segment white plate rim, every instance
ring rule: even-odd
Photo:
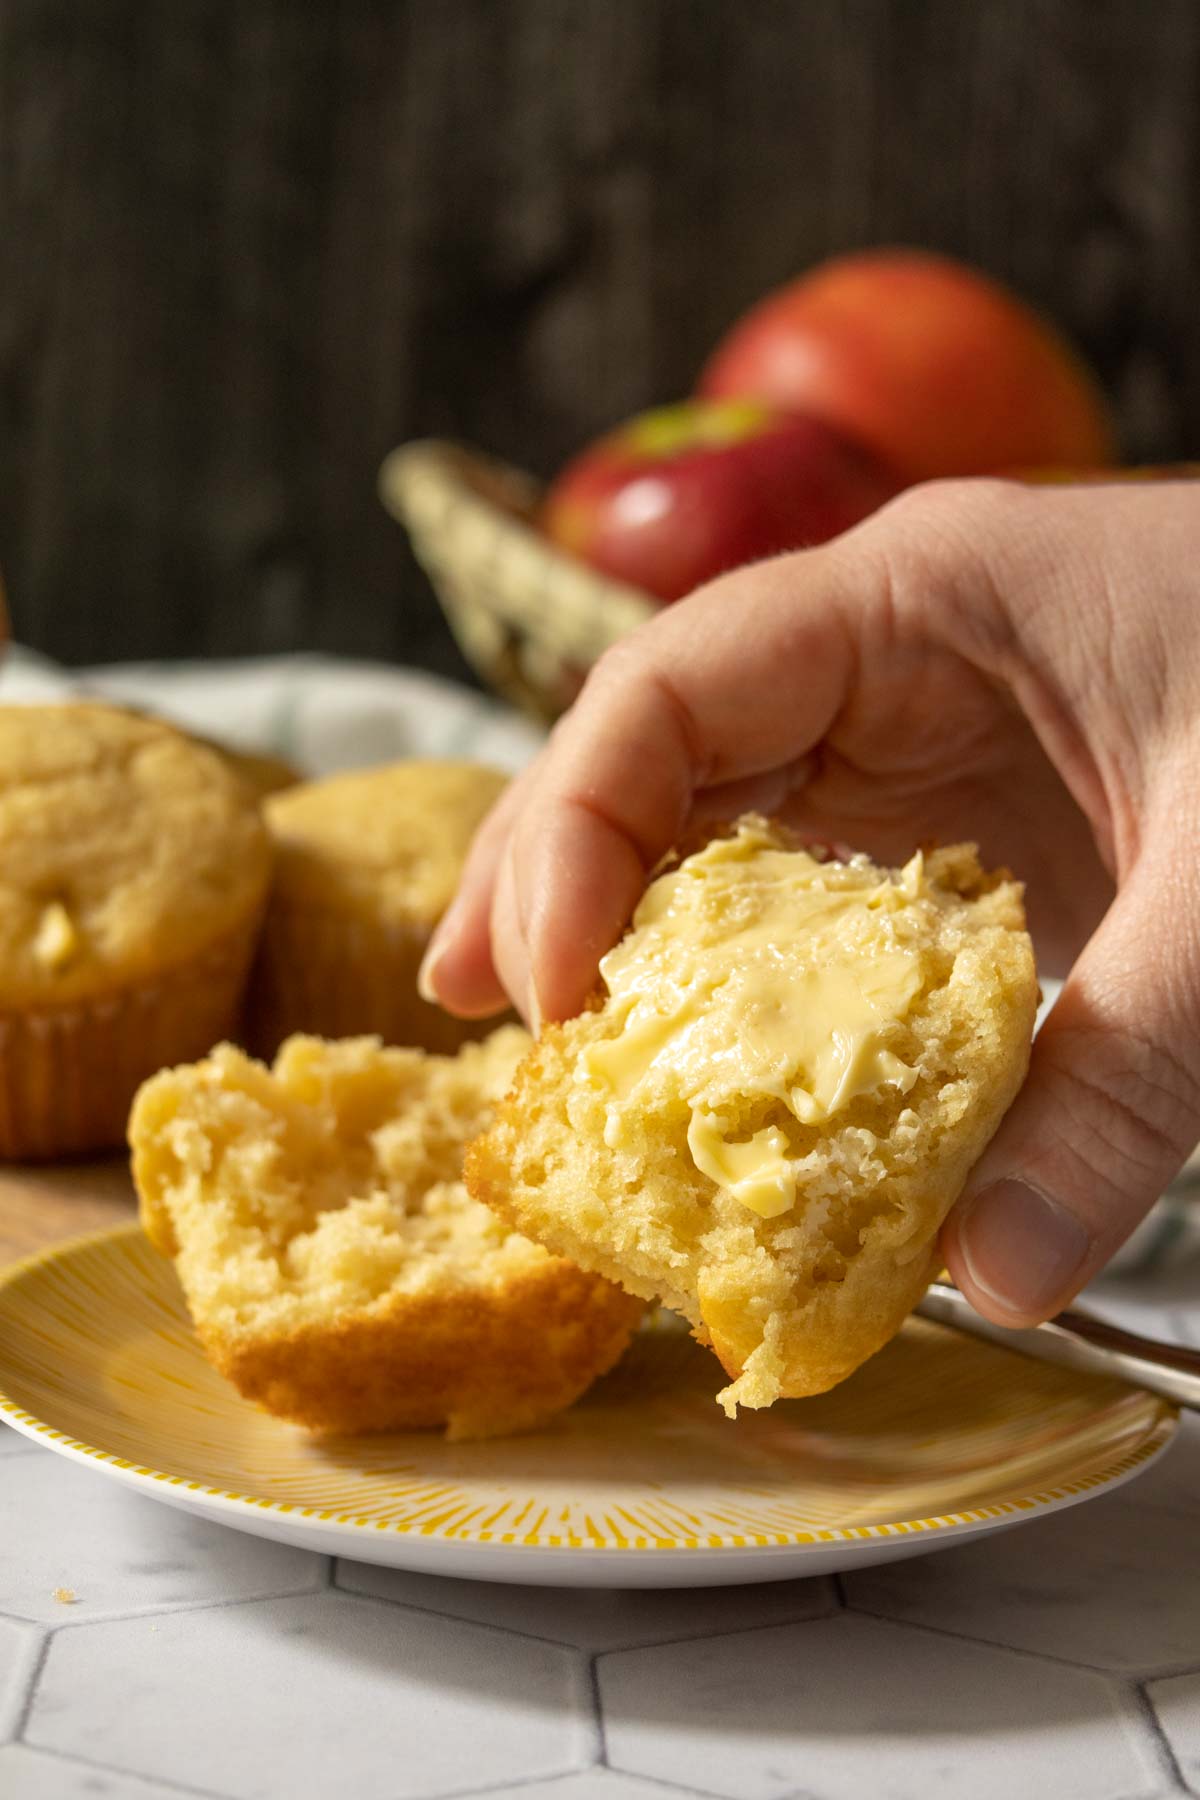
[[[766,1558],[826,1557],[830,1551],[871,1556],[882,1545],[904,1541],[932,1549],[959,1538],[1052,1515],[1119,1488],[1148,1470],[1172,1446],[1178,1431],[1178,1411],[1165,1411],[1148,1441],[1107,1471],[1078,1484],[1075,1491],[1044,1490],[967,1514],[949,1514],[933,1519],[831,1529],[791,1538],[781,1533],[770,1543],[705,1545],[657,1544],[635,1538],[627,1545],[589,1545],[504,1543],[441,1533],[401,1524],[359,1524],[343,1519],[321,1518],[318,1510],[230,1493],[128,1461],[77,1440],[28,1414],[0,1391],[0,1418],[26,1438],[84,1467],[90,1467],[160,1503],[179,1504],[233,1527],[264,1536],[258,1521],[272,1516],[281,1523],[303,1528],[306,1539],[330,1539],[329,1555],[338,1554],[334,1544],[361,1546],[352,1560],[374,1561],[361,1547],[384,1538],[422,1544],[431,1554],[420,1561],[427,1567],[440,1549],[460,1562],[478,1556],[481,1566],[500,1557],[540,1563],[548,1558],[597,1567],[633,1556],[696,1563],[736,1560],[749,1564]]]
[[[400,1540],[421,1548],[418,1565],[432,1571],[444,1557],[447,1573],[470,1575],[472,1563],[483,1580],[500,1559],[510,1570],[526,1564],[530,1580],[547,1579],[533,1572],[550,1564],[561,1569],[561,1580],[569,1581],[571,1568],[603,1569],[675,1567],[685,1558],[702,1585],[705,1565],[758,1567],[764,1562],[826,1562],[834,1550],[848,1561],[877,1558],[883,1545],[915,1554],[967,1537],[1060,1512],[1125,1484],[1148,1470],[1175,1440],[1179,1427],[1179,1410],[1164,1399],[1144,1441],[1105,1469],[1059,1487],[1044,1488],[1004,1501],[927,1518],[758,1536],[757,1541],[696,1544],[654,1541],[633,1535],[627,1544],[581,1545],[542,1540],[532,1545],[389,1522],[360,1523],[348,1518],[323,1516],[330,1510],[234,1493],[142,1464],[77,1439],[30,1412],[0,1389],[0,1417],[22,1436],[82,1466],[91,1467],[148,1497],[262,1536],[264,1519],[276,1520],[280,1532],[302,1530],[306,1542],[329,1546],[326,1553],[371,1562],[370,1546]],[[26,1274],[75,1252],[138,1235],[141,1228],[132,1220],[55,1244],[0,1270],[0,1296]]]

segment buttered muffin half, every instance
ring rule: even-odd
[[[937,1230],[1022,1082],[1027,1066],[1038,990],[1019,884],[984,872],[972,846],[941,848],[890,871],[862,856],[826,861],[759,817],[749,817],[651,883],[624,938],[601,962],[603,991],[584,1015],[544,1031],[466,1162],[469,1190],[520,1230],[564,1255],[684,1314],[733,1379],[719,1397],[728,1412],[822,1391],[842,1380],[895,1333],[938,1267]]]
[[[143,1225],[158,1249],[173,1257],[198,1334],[211,1360],[247,1396],[282,1416],[326,1433],[445,1426],[451,1438],[490,1436],[536,1426],[570,1403],[620,1356],[642,1311],[641,1301],[522,1237],[467,1194],[462,1179],[463,1144],[482,1128],[530,1041],[520,1028],[506,1026],[451,1058],[380,1046],[378,1040],[289,1039],[270,1070],[226,1044],[196,1065],[163,1071],[141,1087],[129,1130]]]

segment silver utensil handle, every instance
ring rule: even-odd
[[[918,1314],[1022,1354],[1082,1372],[1119,1378],[1159,1395],[1184,1408],[1200,1411],[1200,1352],[1147,1339],[1079,1311],[1065,1311],[1037,1327],[1010,1329],[983,1319],[957,1289],[946,1283],[933,1283],[917,1307]]]

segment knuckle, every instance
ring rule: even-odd
[[[661,625],[669,620],[669,612],[649,622],[607,647],[598,658],[589,672],[583,691],[592,700],[608,701],[613,695],[626,696],[629,692],[654,683],[661,668],[670,662],[659,643]]]
[[[635,633],[632,637],[619,640],[602,651],[589,670],[584,684],[583,693],[592,695],[610,685],[614,680],[621,679],[631,664],[636,665],[642,658]]]
[[[925,629],[933,623],[969,656],[992,662],[1011,642],[1015,628],[1009,584],[1003,579],[1010,544],[1028,541],[1030,493],[1018,483],[990,478],[936,480],[905,491],[876,516],[877,547],[887,571],[887,585],[897,621]]]
[[[591,763],[598,743],[621,744],[628,775],[642,752],[653,750],[652,761],[639,767],[645,792],[661,791],[663,771],[678,773],[684,785],[691,790],[708,784],[712,773],[712,756],[701,719],[662,646],[647,641],[645,630],[608,648],[594,666],[572,712],[554,729],[563,731],[556,763],[559,774],[572,770],[577,790],[583,792],[582,763]]]
[[[549,741],[555,752],[576,741],[580,732],[590,733],[603,728],[606,719],[644,681],[647,664],[651,660],[644,645],[639,642],[642,632],[636,632],[606,648],[592,664],[573,703],[552,728]]]
[[[965,539],[972,542],[995,529],[1027,504],[1028,490],[1017,483],[989,477],[935,479],[904,490],[886,505],[876,517],[900,534],[912,533],[957,543]]]
[[[1167,1046],[1129,1032],[1098,1025],[1059,1033],[1055,1044],[1054,1088],[1073,1149],[1095,1176],[1109,1182],[1162,1182],[1193,1149],[1200,1118],[1200,1083],[1186,1060]]]

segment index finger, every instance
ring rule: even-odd
[[[850,566],[839,548],[785,556],[726,577],[659,616],[604,657],[544,757],[512,820],[498,883],[514,897],[492,924],[493,953],[515,1000],[549,1019],[577,1012],[595,981],[599,959],[624,928],[657,861],[677,841],[700,791],[756,777],[796,760],[821,740],[843,704],[856,660],[844,602],[849,567],[857,572],[856,598],[868,593],[875,558],[863,554]]]

